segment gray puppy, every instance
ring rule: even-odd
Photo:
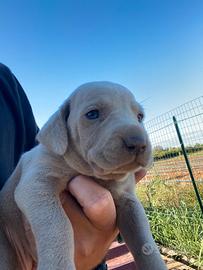
[[[93,177],[92,179],[111,191],[117,210],[117,225],[135,259],[139,270],[165,270],[166,268],[151,234],[148,222],[142,206],[134,194],[134,173],[141,168],[147,168],[151,163],[151,146],[142,122],[144,113],[141,107],[135,100],[131,92],[123,86],[108,82],[94,82],[83,85],[77,89],[73,93],[43,127],[37,137],[39,145],[23,155],[17,167],[0,194],[0,251],[1,257],[0,270],[13,270],[32,269],[33,265],[37,263],[37,270],[74,270],[74,243],[72,226],[61,205],[59,195],[66,187],[68,181],[77,175],[81,174]]]

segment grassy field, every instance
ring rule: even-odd
[[[151,227],[155,240],[159,243],[166,247],[170,247],[171,249],[176,250],[179,254],[187,256],[189,258],[195,258],[195,264],[200,267],[203,267],[203,220],[198,206],[193,208],[189,208],[183,203],[179,208],[153,209],[146,209],[147,214],[150,221]]]
[[[137,192],[145,208],[169,208],[174,207],[179,208],[183,203],[189,208],[193,208],[197,204],[197,200],[192,183],[190,182],[165,182],[158,178],[145,183],[141,183],[137,184]],[[201,196],[203,199],[203,181],[197,183],[198,189]]]
[[[153,234],[157,242],[166,247],[169,247],[190,258],[191,257],[195,258],[196,263],[199,267],[203,267],[203,217],[194,192],[191,182],[177,182],[177,180],[190,180],[190,178],[183,160],[183,156],[165,160],[161,160],[156,162],[144,181],[141,181],[137,186],[136,192],[143,204],[150,221]],[[192,165],[195,178],[198,180],[198,188],[203,199],[203,196],[203,175],[203,152],[189,156]]]

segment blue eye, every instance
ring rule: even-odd
[[[142,121],[144,117],[144,114],[143,113],[139,113],[137,116],[139,122],[143,122]]]
[[[89,120],[93,120],[99,118],[99,110],[95,109],[93,110],[92,110],[86,113],[85,115]]]

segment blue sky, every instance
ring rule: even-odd
[[[101,1],[93,0],[73,1],[31,0],[27,1],[21,0],[0,0],[0,61],[8,65],[15,74],[23,86],[31,103],[37,121],[40,127],[58,107],[65,98],[78,86],[84,82],[98,80],[109,80],[123,84],[133,91],[138,101],[141,101],[146,111],[148,120],[177,106],[189,100],[203,95],[203,0],[197,0],[117,0]]]

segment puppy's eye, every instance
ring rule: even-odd
[[[143,113],[139,113],[137,116],[139,122],[143,122],[142,121],[144,117],[144,114]]]
[[[93,110],[92,110],[86,113],[85,115],[89,120],[93,120],[99,118],[99,110],[95,109]]]

